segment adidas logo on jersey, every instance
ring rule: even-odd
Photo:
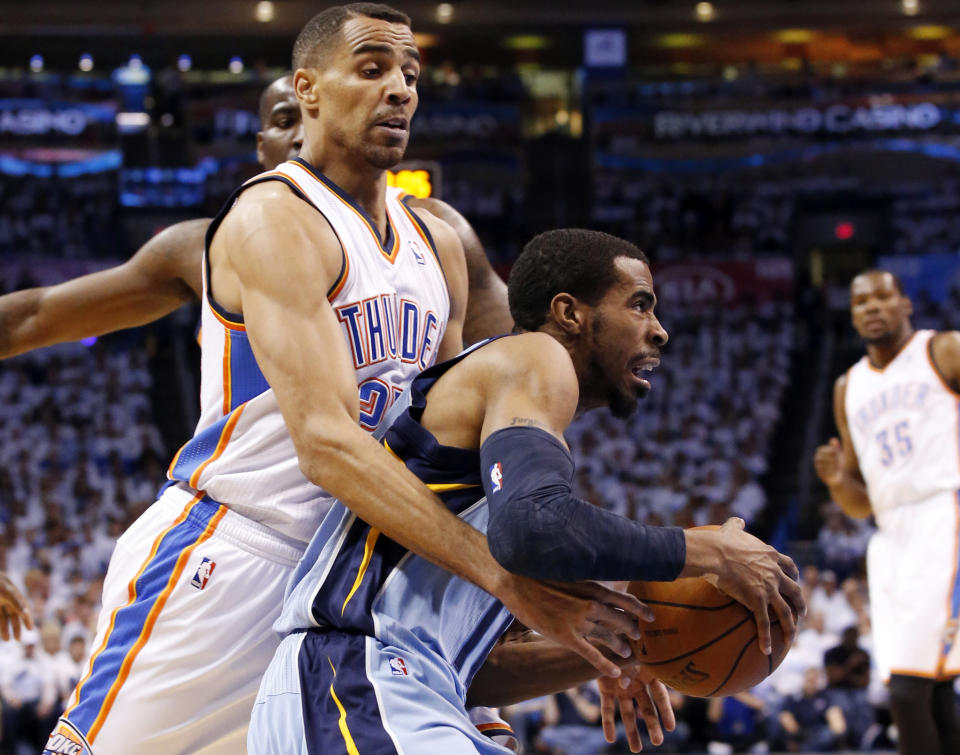
[[[191,581],[191,585],[200,590],[205,588],[217,563],[208,558],[204,557]]]

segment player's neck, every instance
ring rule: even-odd
[[[386,171],[372,166],[363,158],[340,154],[334,155],[311,149],[305,144],[300,154],[301,157],[348,195],[358,205],[362,208],[373,221],[382,238],[387,230],[386,207],[386,198],[387,176]]]
[[[873,366],[882,369],[895,359],[914,334],[914,329],[908,323],[906,326],[888,339],[881,342],[867,344],[867,357]]]

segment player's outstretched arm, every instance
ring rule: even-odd
[[[817,448],[814,457],[814,465],[819,478],[828,488],[832,497],[849,517],[866,518],[872,514],[872,509],[848,428],[845,406],[846,375],[842,375],[836,380],[834,388],[834,416],[840,438],[831,438],[829,442]]]
[[[201,262],[208,219],[181,222],[168,228],[149,241],[125,264],[52,286],[28,289],[0,296],[0,358],[6,358],[33,349],[102,334],[149,323],[171,312],[185,302],[200,295]]]
[[[336,317],[325,295],[338,277],[342,260],[339,240],[319,213],[304,211],[305,205],[281,184],[267,183],[248,189],[218,229],[211,248],[213,294],[220,305],[244,315],[248,336],[258,363],[273,390],[295,446],[303,475],[335,496],[366,522],[404,547],[495,595],[524,624],[582,654],[601,672],[618,675],[620,670],[586,639],[623,634],[638,638],[637,620],[646,608],[631,596],[596,585],[549,586],[508,573],[491,556],[484,536],[450,512],[432,492],[358,425],[359,408],[355,372]],[[610,639],[616,651],[624,649],[624,642]]]
[[[6,641],[11,640],[11,634],[18,641],[21,636],[21,625],[29,629],[33,628],[32,618],[24,598],[5,573],[0,572],[0,638]]]
[[[463,336],[464,343],[468,345],[492,336],[510,332],[514,325],[509,310],[506,284],[492,268],[477,234],[465,217],[448,203],[434,198],[406,198],[405,202],[414,207],[425,209],[451,226],[462,244],[468,276],[469,290]]]

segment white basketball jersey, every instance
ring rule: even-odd
[[[402,192],[388,188],[386,207],[389,228],[382,242],[375,225],[350,196],[299,158],[250,180],[233,195],[210,227],[208,242],[241,191],[264,180],[281,180],[315,208],[327,219],[341,241],[344,257],[341,275],[327,294],[354,362],[360,401],[360,425],[369,432],[375,430],[390,405],[419,372],[433,364],[449,315],[449,297],[445,278],[429,231],[401,200]],[[202,311],[201,416],[193,438],[175,455],[167,476],[205,494],[239,513],[305,545],[310,539],[333,501],[327,492],[309,482],[300,471],[297,455],[273,392],[256,363],[241,316],[220,308],[209,289],[209,250],[204,260],[204,293]],[[264,254],[282,255],[283,249],[263,249]]]
[[[929,354],[929,343],[936,331],[922,330],[916,332],[894,359],[883,369],[874,368],[865,356],[848,371],[845,399],[846,417],[859,464],[878,523],[882,527],[885,513],[896,507],[923,502],[939,494],[960,490],[960,458],[958,444],[958,396],[950,390],[934,367]]]

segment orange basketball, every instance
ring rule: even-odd
[[[723,593],[702,578],[687,578],[669,582],[631,582],[628,591],[651,607],[657,619],[651,624],[641,623],[642,639],[632,642],[636,658],[669,687],[685,694],[697,697],[726,696],[749,689],[767,677],[782,661],[788,650],[778,621],[771,615],[772,655],[764,655],[759,647],[754,616],[743,605]]]

